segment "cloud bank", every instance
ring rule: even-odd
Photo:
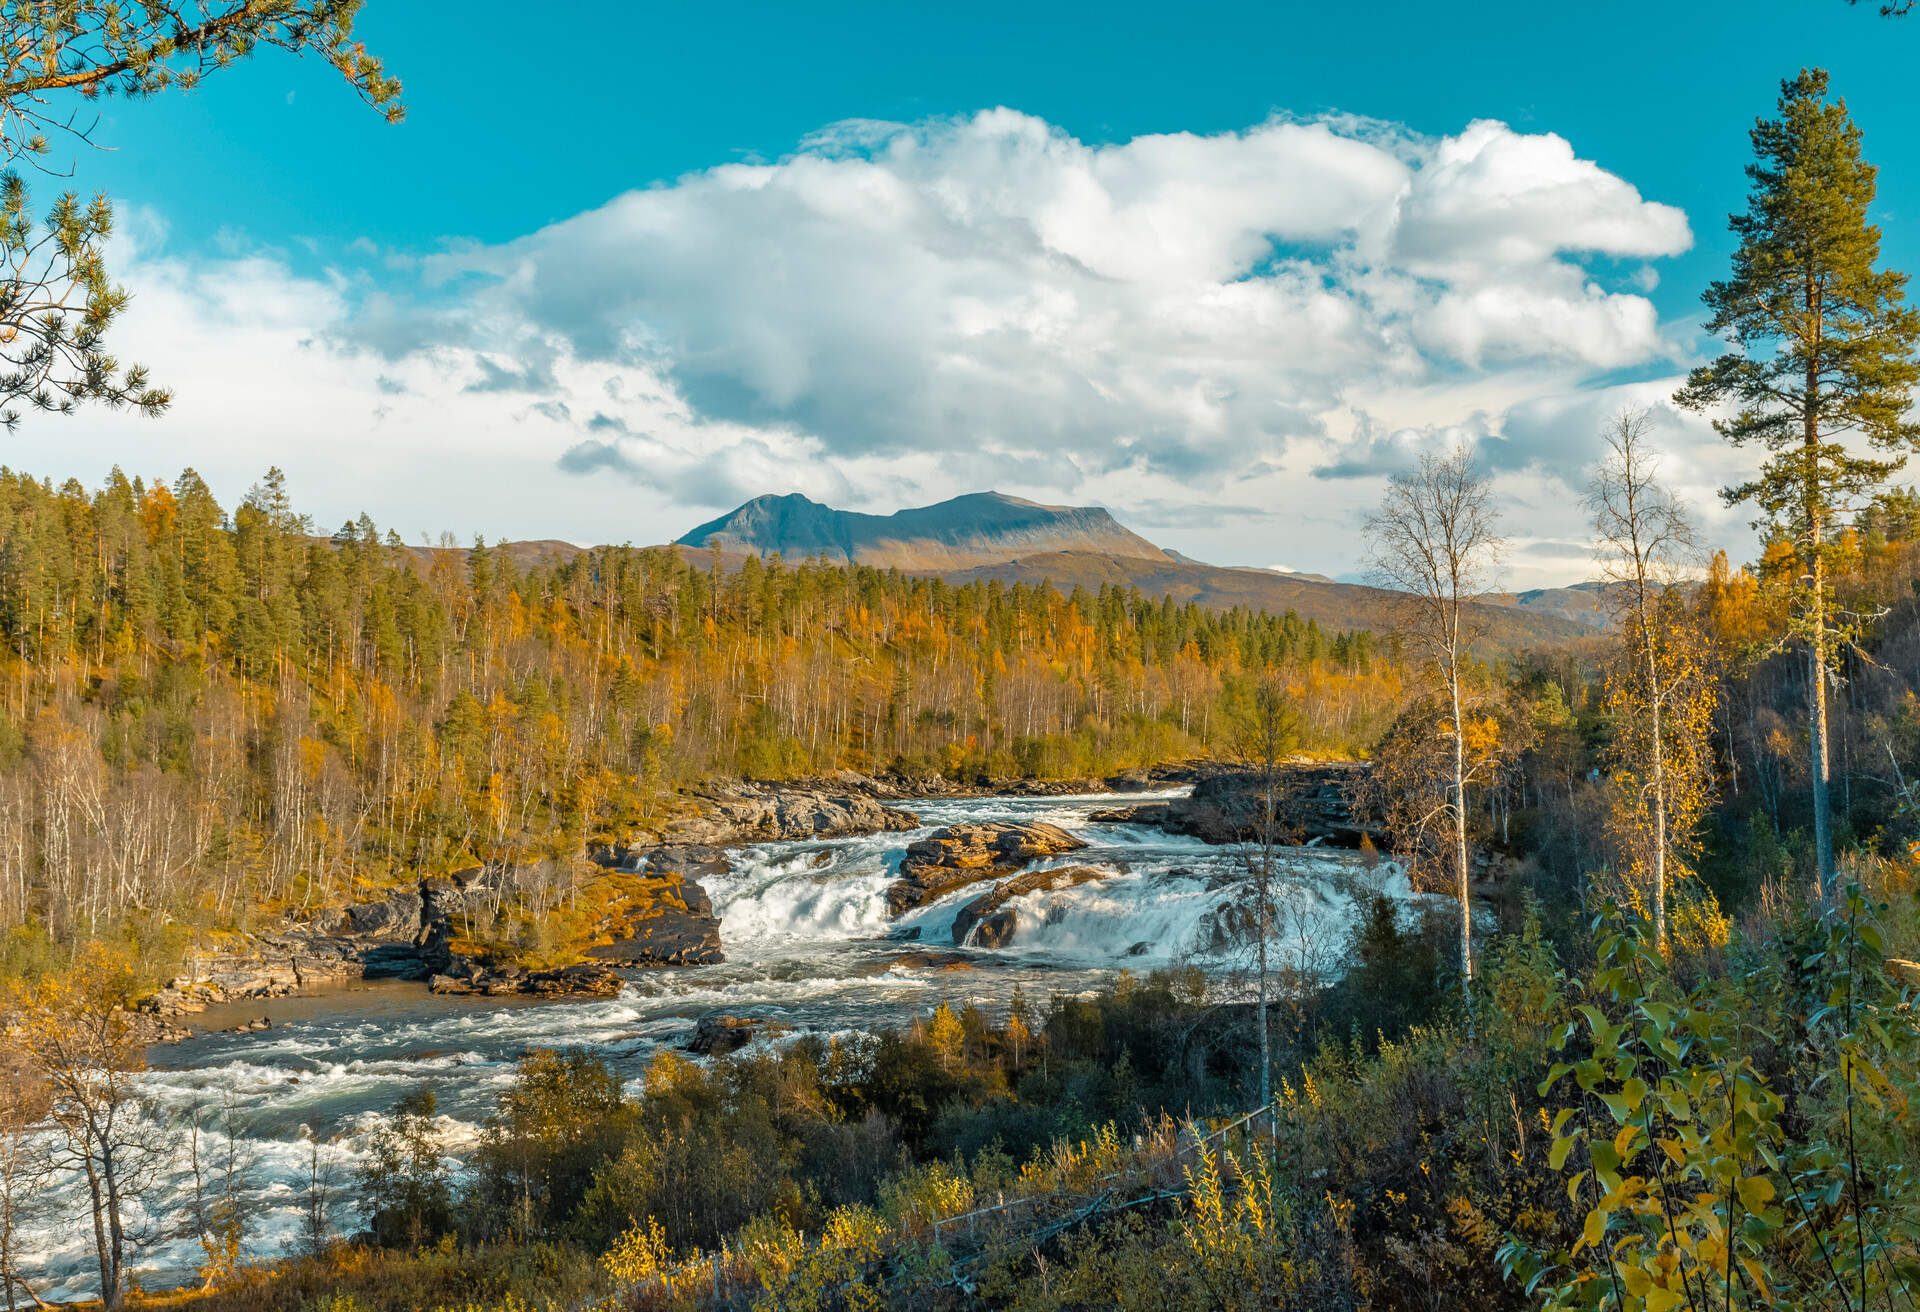
[[[1565,140],[1478,121],[1456,137],[1424,138],[1372,121],[1271,121],[1239,134],[1144,136],[1118,145],[1087,145],[1031,116],[999,109],[930,124],[838,124],[777,164],[727,165],[620,198],[516,242],[430,260],[430,276],[475,292],[455,313],[499,355],[491,384],[539,391],[542,363],[554,356],[655,372],[703,419],[807,434],[828,458],[930,453],[956,473],[1008,457],[1056,484],[1126,467],[1213,487],[1280,457],[1292,440],[1347,435],[1372,398],[1502,375],[1552,377],[1560,385],[1675,355],[1645,295],[1649,262],[1688,248],[1687,218],[1577,155]],[[393,342],[389,324],[368,322],[369,341]]]
[[[1578,154],[1566,139],[1483,120],[1442,138],[1359,117],[1276,118],[1240,132],[1086,143],[1033,116],[999,108],[956,119],[835,124],[777,163],[727,164],[637,191],[503,245],[466,245],[421,258],[357,243],[320,272],[296,274],[269,253],[201,260],[137,254],[130,268],[141,318],[157,375],[182,384],[182,412],[229,444],[271,412],[294,444],[319,427],[324,455],[354,448],[417,495],[421,469],[460,487],[464,508],[502,506],[517,535],[652,541],[759,492],[798,490],[838,504],[887,509],[990,486],[1048,500],[1102,501],[1204,558],[1286,560],[1331,572],[1344,568],[1360,511],[1378,499],[1377,481],[1422,448],[1468,441],[1501,476],[1522,519],[1538,504],[1542,543],[1566,539],[1565,489],[1593,456],[1599,420],[1624,400],[1659,401],[1686,355],[1647,297],[1661,260],[1689,248],[1688,218]],[[527,507],[574,507],[574,523],[524,524]],[[1678,444],[1698,449],[1700,425],[1666,416]],[[621,506],[642,524],[610,532]]]

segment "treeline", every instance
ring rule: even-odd
[[[384,881],[479,859],[568,865],[591,837],[658,824],[676,786],[716,773],[775,779],[845,768],[912,775],[1068,777],[1239,748],[1256,672],[1282,671],[1301,709],[1302,746],[1347,754],[1364,748],[1393,714],[1400,688],[1394,654],[1367,632],[1329,633],[1291,613],[1211,612],[1109,587],[1096,594],[990,581],[964,585],[830,563],[750,559],[729,574],[712,553],[609,547],[523,565],[502,545],[410,547],[364,518],[319,537],[274,470],[229,513],[191,470],[170,484],[112,475],[97,492],[0,470],[0,915],[16,970],[41,946],[127,932],[165,954],[157,935],[319,905],[359,881]]]

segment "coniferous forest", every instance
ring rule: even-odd
[[[1246,734],[1253,671],[1283,670],[1301,706],[1301,747],[1342,756],[1363,751],[1392,716],[1401,688],[1391,646],[1365,631],[1329,634],[1291,614],[1214,613],[1108,589],[1097,595],[991,582],[960,587],[863,568],[751,558],[729,574],[708,553],[604,547],[561,560],[516,561],[505,548],[410,548],[364,519],[320,537],[274,472],[228,513],[191,470],[171,484],[114,478],[100,491],[0,474],[0,571],[7,638],[1,908],[13,955],[124,933],[177,956],[185,929],[245,926],[249,915],[323,906],[359,885],[393,883],[483,860],[567,862],[590,841],[632,837],[671,812],[674,788],[717,774],[776,780],[846,769],[908,776],[1082,778],[1188,756],[1234,755]]]

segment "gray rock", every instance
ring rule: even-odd
[[[1388,837],[1381,827],[1356,818],[1352,799],[1371,766],[1364,762],[1287,763],[1276,766],[1274,790],[1274,841],[1291,845],[1313,842],[1341,848],[1358,848],[1363,836],[1384,849]],[[1198,779],[1190,796],[1164,805],[1146,805],[1093,813],[1096,822],[1154,825],[1173,833],[1190,835],[1216,845],[1260,840],[1265,824],[1266,786],[1258,767],[1221,768]]]
[[[963,824],[945,828],[909,845],[902,861],[899,881],[889,886],[886,896],[890,914],[897,916],[970,884],[1011,873],[1033,860],[1083,848],[1087,844],[1058,827],[1044,822]]]
[[[987,893],[967,904],[956,915],[951,932],[955,946],[965,944],[977,925],[976,946],[997,948],[1011,944],[1017,920],[1013,912],[1000,910],[1005,902],[1028,893],[1070,887],[1110,876],[1113,872],[1086,866],[1070,866],[1028,872],[1003,881]]]
[[[755,1038],[763,1034],[784,1031],[786,1027],[765,1017],[737,1017],[729,1015],[708,1015],[700,1018],[685,1050],[701,1055],[726,1055],[746,1046]]]

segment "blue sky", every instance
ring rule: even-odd
[[[113,192],[125,211],[123,267],[137,298],[122,348],[183,389],[171,418],[31,419],[7,463],[92,480],[115,460],[151,475],[194,464],[232,495],[273,462],[323,521],[366,509],[406,532],[665,541],[741,492],[794,489],[871,511],[992,485],[1045,500],[1106,502],[1149,537],[1206,559],[1344,572],[1356,553],[1348,533],[1392,465],[1421,443],[1481,442],[1502,478],[1516,536],[1515,582],[1554,582],[1582,572],[1568,509],[1595,415],[1624,400],[1655,401],[1696,354],[1698,289],[1726,266],[1725,214],[1741,202],[1746,127],[1801,64],[1829,67],[1883,172],[1878,217],[1895,267],[1920,266],[1920,207],[1919,20],[1889,21],[1839,0],[1671,5],[977,5],[964,8],[568,5],[565,30],[533,38],[522,6],[369,2],[361,33],[407,83],[408,122],[388,128],[320,65],[271,52],[183,97],[102,105],[97,150],[78,153],[78,185]],[[960,204],[968,249],[924,226],[874,247],[844,207],[898,203],[886,185]],[[1423,248],[1379,253],[1365,233],[1401,176],[1434,179],[1464,150],[1457,176],[1429,200]],[[1703,500],[1736,469],[1694,422],[1668,415],[1674,475]],[[1560,171],[1560,197],[1522,222],[1489,172]],[[1048,226],[1093,177],[1103,196],[1056,240]],[[1178,289],[1142,262],[1203,246]],[[1348,210],[1305,214],[1309,193],[1350,184]],[[1739,545],[1741,515],[1708,510],[1715,532]],[[1251,285],[1271,298],[1223,312],[1221,299]],[[1231,233],[1208,227],[1244,199],[1248,214]],[[1168,339],[1163,326],[1190,312],[1213,316]],[[990,228],[973,216],[1026,187]],[[1525,252],[1476,247],[1473,224]],[[857,119],[900,128],[820,133]],[[1276,115],[1322,134],[1273,134]],[[767,165],[749,181],[710,169]],[[1312,299],[1317,277],[1345,299]]]

